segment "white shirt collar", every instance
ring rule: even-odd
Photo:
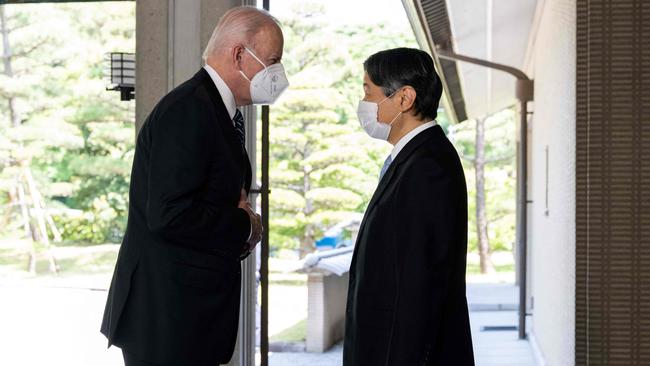
[[[216,71],[210,66],[206,64],[203,68],[206,70],[213,81],[218,91],[229,114],[231,119],[233,119],[235,115],[236,111],[236,103],[233,95],[230,89]]]
[[[437,125],[437,123],[434,119],[434,121],[427,122],[423,124],[412,130],[404,136],[395,144],[393,149],[391,152],[391,160],[394,161],[402,149],[416,136],[420,133],[427,129],[431,128]]]

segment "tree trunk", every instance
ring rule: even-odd
[[[52,246],[49,239],[47,229],[45,207],[42,205],[43,201],[34,181],[30,168],[26,167],[24,170],[24,176],[27,182],[27,184],[35,218],[37,225],[38,232],[40,232],[40,241],[45,247],[49,263],[50,272],[54,273],[58,273],[58,266],[52,250]]]
[[[476,218],[479,258],[480,256],[480,269],[482,274],[490,274],[496,272],[490,257],[491,253],[488,234],[488,225],[486,209],[485,178],[485,168],[486,164],[485,151],[485,122],[486,118],[476,118],[476,125],[475,148],[475,158],[474,162],[476,187]]]
[[[36,232],[33,230],[30,217],[29,210],[26,200],[26,195],[20,176],[16,179],[16,190],[21,212],[25,234],[26,237],[31,239],[31,244],[29,250],[27,269],[32,275],[36,275],[36,264],[37,258],[36,243],[38,240]]]
[[[0,219],[0,225],[4,226],[5,227],[10,223],[12,216],[14,207],[16,207],[17,197],[16,199],[16,194],[14,189],[11,189],[7,191],[6,195],[8,203],[7,208],[4,213],[2,219]]]
[[[309,219],[313,213],[313,202],[306,196],[311,189],[310,171],[305,165],[303,168],[303,181],[302,194],[305,199],[305,206],[303,209],[303,213],[306,219]],[[314,250],[314,242],[315,242],[313,225],[311,223],[307,223],[300,240],[300,256],[303,257]]]
[[[0,32],[2,36],[3,54],[2,53],[3,65],[3,73],[10,78],[14,77],[12,66],[12,57],[11,48],[9,40],[9,31],[7,26],[4,6],[0,4]],[[7,99],[11,123],[11,126],[16,127],[20,125],[20,119],[15,104],[17,99],[13,96],[9,96]]]

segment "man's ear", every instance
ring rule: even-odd
[[[417,93],[413,87],[409,86],[405,86],[400,93],[401,95],[399,96],[400,100],[400,110],[403,112],[410,110],[414,105],[416,97],[417,97]]]
[[[240,64],[242,60],[243,54],[245,50],[244,46],[240,44],[237,44],[232,47],[231,56],[232,61],[234,65],[240,66],[239,68],[241,69]]]

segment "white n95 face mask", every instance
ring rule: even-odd
[[[286,89],[288,88],[289,84],[283,65],[279,63],[267,66],[249,49],[245,47],[245,50],[257,61],[265,67],[261,70],[250,80],[240,69],[239,72],[244,78],[250,82],[250,88],[251,100],[253,104],[260,104],[264,105],[273,104]]]
[[[390,134],[392,123],[402,114],[401,110],[389,123],[382,123],[378,121],[378,109],[380,104],[394,95],[397,91],[395,92],[378,103],[361,100],[358,102],[357,115],[361,126],[370,137],[382,140],[387,140]]]

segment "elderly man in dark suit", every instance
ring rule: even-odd
[[[344,346],[343,366],[406,366],[439,365],[465,366],[474,364],[465,285],[467,242],[467,195],[465,178],[458,154],[435,120],[442,91],[442,86],[431,57],[421,50],[400,48],[380,52],[365,60],[364,99],[359,103],[358,116],[362,127],[372,137],[389,141],[394,146],[381,171],[379,184],[366,211],[358,236],[350,271]]]
[[[190,79],[164,96],[147,118],[138,136],[131,178],[128,226],[121,247],[108,297],[101,330],[110,343],[122,348],[126,365],[173,365],[212,366],[228,362],[232,355],[237,335],[240,293],[240,261],[250,253],[261,238],[261,219],[246,201],[251,185],[251,166],[245,148],[244,120],[238,106],[271,103],[289,86],[282,66],[283,36],[277,21],[266,12],[252,7],[238,7],[227,12],[218,23],[204,54],[205,66]]]

